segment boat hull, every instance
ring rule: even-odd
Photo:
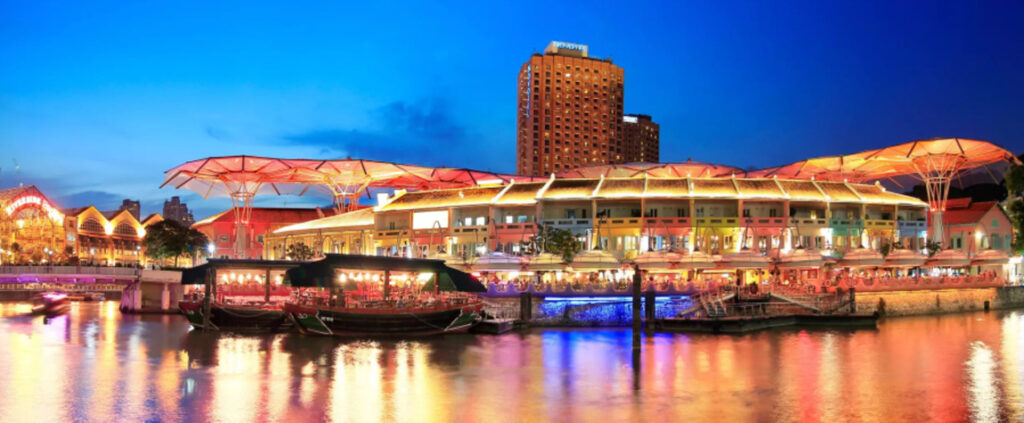
[[[478,304],[456,305],[429,309],[360,310],[287,304],[282,307],[301,332],[308,334],[344,336],[379,336],[383,335],[422,336],[465,331],[477,323],[482,306]]]
[[[253,307],[217,304],[211,304],[210,310],[209,329],[240,332],[278,332],[288,330],[293,326],[286,313],[278,308]],[[198,329],[206,328],[202,311],[202,302],[180,302],[179,307],[192,326]]]

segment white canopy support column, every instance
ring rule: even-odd
[[[234,182],[224,181],[224,185],[230,192],[230,197],[232,204],[235,223],[235,229],[234,252],[235,258],[248,258],[246,257],[250,244],[250,235],[253,200],[262,183],[257,181],[249,182]]]
[[[919,177],[924,184],[931,215],[931,223],[930,240],[944,246],[944,229],[943,216],[946,209],[950,185],[954,176],[959,172],[968,160],[963,154],[932,154],[915,157],[913,163]]]

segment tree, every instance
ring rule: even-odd
[[[537,234],[526,244],[530,248],[526,248],[530,253],[544,251],[562,256],[563,261],[567,263],[572,261],[573,257],[582,250],[582,246],[570,230],[560,229],[554,228],[550,226],[542,226]]]
[[[286,257],[292,260],[304,261],[311,259],[314,255],[313,250],[308,246],[302,243],[296,244],[291,244],[287,247],[286,252]]]
[[[146,251],[147,256],[156,260],[161,260],[173,258],[175,267],[177,267],[179,257],[183,255],[202,254],[206,251],[205,247],[209,242],[206,236],[197,230],[183,225],[173,220],[164,220],[148,227],[142,244]]]
[[[941,250],[942,244],[936,241],[926,241],[926,248],[928,257],[931,257]]]
[[[1024,166],[1012,164],[1004,175],[1004,182],[1009,195],[1008,205],[1006,210],[1011,219],[1015,234],[1012,247],[1017,254],[1024,252],[1024,236],[1020,236],[1024,233],[1024,198]]]
[[[902,249],[903,247],[902,241],[890,242],[892,241],[884,241],[880,248],[880,252],[883,257],[887,257],[893,250]]]

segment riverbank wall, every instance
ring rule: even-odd
[[[989,309],[1024,308],[1024,286],[968,289],[897,291],[856,293],[857,313],[878,313],[885,316],[905,316],[938,314],[984,310],[987,302]]]

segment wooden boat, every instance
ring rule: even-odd
[[[483,303],[476,301],[467,301],[462,303],[449,303],[420,307],[354,308],[290,304],[285,304],[283,308],[299,330],[305,334],[347,336],[370,335],[412,335],[417,336],[466,331],[479,321]]]
[[[210,310],[209,328],[203,318],[203,305],[201,301],[184,301],[179,303],[179,307],[192,326],[198,329],[229,330],[243,332],[274,332],[287,330],[292,327],[292,323],[278,305],[233,305],[217,303],[211,303]]]
[[[179,302],[179,308],[195,329],[243,332],[277,332],[289,330],[294,326],[280,306],[290,293],[288,287],[271,281],[283,276],[285,270],[298,266],[301,262],[265,260],[210,259],[207,263],[182,271],[182,283],[186,285],[205,285],[204,293],[194,292],[192,299]],[[249,288],[258,287],[255,291],[247,292],[245,287],[240,291],[236,289],[243,280],[260,281]],[[204,299],[205,295],[210,297],[209,316],[204,316]]]
[[[303,292],[309,297],[284,305],[283,309],[302,333],[318,335],[357,336],[398,335],[430,335],[466,331],[479,321],[483,305],[477,296],[467,292],[485,292],[483,285],[469,274],[446,266],[443,261],[436,260],[352,255],[328,254],[324,259],[303,264],[287,272],[287,278],[292,286],[313,289]],[[400,291],[399,295],[391,296],[394,290]],[[325,292],[329,293],[328,297],[321,296]]]

